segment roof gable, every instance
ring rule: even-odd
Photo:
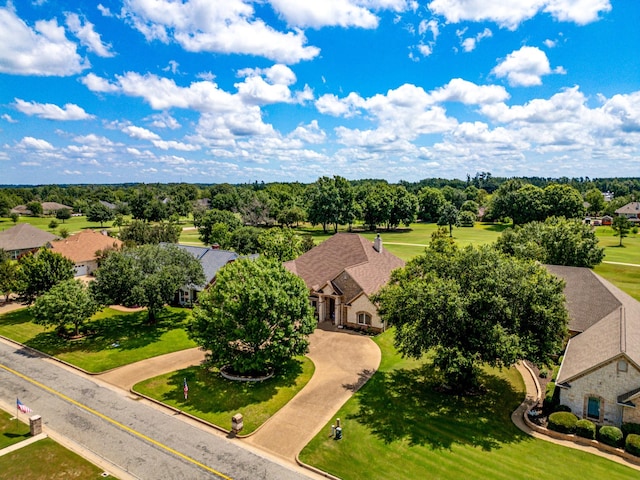
[[[379,252],[374,249],[373,243],[360,235],[347,233],[338,233],[323,242],[294,260],[284,263],[285,268],[294,273],[303,279],[308,288],[313,289],[332,281],[339,288],[348,292],[347,296],[351,295],[356,296],[361,290],[370,295],[376,291],[389,280],[391,271],[404,265],[404,261],[384,249]],[[350,284],[351,280],[357,284],[357,288]]]
[[[620,303],[619,307],[586,330],[569,341],[557,379],[557,383],[566,383],[613,360],[620,355],[625,355],[634,365],[640,365],[640,303],[633,298],[597,275],[600,281]]]

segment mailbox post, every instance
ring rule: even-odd
[[[238,434],[243,428],[243,415],[240,413],[236,413],[232,418],[232,430],[234,434]]]

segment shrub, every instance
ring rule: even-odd
[[[571,408],[570,407],[566,405],[560,404],[561,405],[557,405],[554,410],[556,412],[571,412]]]
[[[558,396],[555,391],[555,384],[552,380],[551,382],[547,383],[546,387],[545,396],[543,400],[543,409],[546,414],[553,412],[555,408],[559,401]]]
[[[621,427],[622,432],[625,437],[629,435],[629,434],[633,434],[640,435],[640,424],[636,423],[623,423]]]
[[[636,456],[640,456],[640,435],[631,433],[627,436],[625,444],[625,451],[631,454]]]
[[[587,419],[580,419],[576,424],[576,435],[584,438],[591,439],[595,439],[596,433],[596,428],[595,424],[591,421]]]
[[[576,423],[578,422],[578,418],[573,414],[569,412],[555,412],[548,416],[548,428],[557,432],[570,434],[575,433],[576,429]]]
[[[603,443],[615,447],[619,447],[622,445],[623,435],[622,431],[618,427],[612,426],[604,426],[599,429],[598,435],[598,440]]]

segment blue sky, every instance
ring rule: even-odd
[[[229,183],[284,181],[312,182],[321,175],[415,181],[430,177],[461,178],[483,171],[499,176],[639,176],[640,170],[640,2],[600,0],[431,0],[104,0],[100,3],[65,0],[19,0],[0,2],[0,184],[160,182]]]

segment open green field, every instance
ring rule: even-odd
[[[487,369],[481,378],[488,392],[480,396],[459,397],[438,392],[435,387],[439,382],[428,360],[418,361],[401,358],[393,347],[393,330],[374,338],[383,353],[379,371],[336,413],[343,428],[343,440],[337,441],[329,436],[331,420],[300,454],[300,460],[347,480],[365,478],[374,479],[411,478],[483,480],[488,479],[540,479],[544,480],[596,478],[619,479],[639,478],[638,472],[596,456],[532,438],[522,432],[511,422],[510,414],[524,398],[524,384],[516,369],[501,370]]]
[[[99,222],[91,222],[87,221],[86,216],[72,217],[64,221],[64,225],[61,220],[56,220],[55,216],[39,217],[21,216],[16,224],[24,223],[28,223],[35,227],[55,234],[62,226],[68,229],[69,233],[75,233],[88,228],[97,229],[101,229]],[[15,225],[10,218],[0,218],[0,231],[13,227]],[[49,228],[49,224],[54,218],[59,224],[58,228],[54,232]],[[110,229],[112,222],[105,222],[103,229]]]
[[[12,415],[4,411],[0,410],[0,450],[14,444],[27,439],[30,438],[30,430],[29,425],[19,421],[11,419],[15,413]]]
[[[12,311],[0,317],[0,334],[11,339],[70,363],[92,373],[97,373],[145,359],[172,352],[195,347],[195,343],[187,337],[186,329],[190,316],[190,310],[167,307],[159,314],[157,325],[147,325],[147,311],[125,313],[108,308],[96,314],[84,328],[90,334],[80,340],[70,340],[60,337],[56,331],[34,324],[28,308]]]
[[[295,357],[281,374],[263,382],[235,382],[224,379],[215,368],[211,370],[203,366],[195,366],[146,380],[135,385],[133,390],[228,430],[231,430],[231,417],[238,412],[244,415],[244,427],[241,434],[245,435],[254,431],[294,397],[310,380],[314,371],[313,362],[306,357]],[[183,382],[186,377],[189,387],[188,400],[183,399]]]
[[[49,438],[45,438],[21,449],[0,457],[0,478],[26,480],[77,479],[87,480],[103,478],[101,469],[85,460],[78,455],[64,448]],[[109,479],[116,478],[109,475]]]

